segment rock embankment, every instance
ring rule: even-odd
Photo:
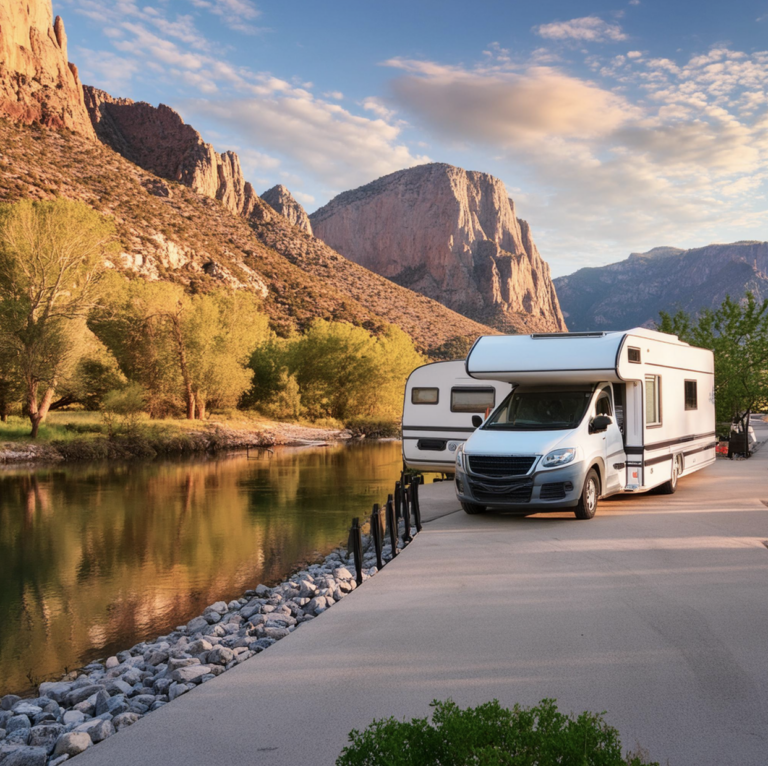
[[[316,618],[356,588],[353,558],[340,548],[317,564],[311,565],[272,589],[262,584],[230,603],[219,601],[171,633],[127,650],[64,676],[63,680],[39,684],[38,696],[27,700],[11,693],[0,699],[0,765],[5,766],[57,766],[138,721],[139,719],[270,647],[305,623]],[[371,537],[364,537],[363,581],[377,572]],[[383,549],[384,560],[392,559],[391,546]]]
[[[314,234],[346,257],[395,282],[423,294],[464,315],[506,331],[562,331],[566,329],[548,267],[534,245],[528,224],[517,218],[515,208],[502,182],[489,174],[466,170],[437,162],[399,171],[352,191],[342,193],[310,216]]]

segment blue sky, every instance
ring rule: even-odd
[[[120,96],[173,106],[219,150],[237,150],[247,177],[260,193],[278,182],[287,186],[310,212],[337,194],[393,171],[425,161],[441,161],[501,177],[555,275],[615,261],[662,244],[688,247],[746,239],[768,240],[768,0],[730,3],[649,0],[544,2],[424,2],[328,0],[272,4],[246,0],[54,0],[54,12],[65,17],[71,59],[79,66],[83,81]]]

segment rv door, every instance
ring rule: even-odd
[[[602,450],[605,468],[603,494],[608,495],[619,491],[624,488],[625,476],[625,455],[623,439],[614,403],[612,387],[609,382],[601,387],[595,400],[593,417],[606,416],[611,420],[605,431],[595,435],[602,438]]]

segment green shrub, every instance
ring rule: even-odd
[[[450,700],[443,702],[433,701],[433,719],[414,719],[409,722],[394,719],[376,720],[362,732],[353,729],[349,736],[351,744],[343,750],[335,766],[659,766],[645,760],[643,755],[623,755],[618,731],[604,722],[602,715],[584,712],[575,718],[558,712],[554,699],[544,699],[536,706],[527,709],[516,704],[513,709],[503,708],[497,700],[463,710]]]

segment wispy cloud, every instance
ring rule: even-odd
[[[564,21],[557,21],[535,27],[534,31],[543,38],[554,40],[571,40],[583,42],[616,42],[628,39],[619,24],[607,22],[597,16],[588,16]]]

